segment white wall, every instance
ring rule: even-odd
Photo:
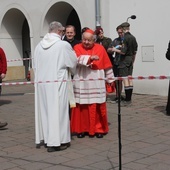
[[[136,15],[137,16],[136,20],[128,20],[131,25],[131,32],[136,38],[138,42],[138,50],[137,57],[135,62],[134,71],[134,76],[146,76],[153,75],[157,76],[162,75],[169,75],[170,70],[169,67],[170,63],[165,57],[165,55],[170,38],[169,33],[170,24],[168,16],[170,16],[170,9],[169,11],[170,1],[168,0],[161,1],[149,0],[145,0],[141,1],[137,0],[124,0],[120,1],[106,0],[105,1],[101,0],[102,4],[102,12],[101,22],[106,34],[113,39],[118,36],[115,29],[121,23],[126,21],[127,18],[132,15]],[[134,80],[134,92],[150,94],[167,95],[168,80]],[[141,50],[143,46],[150,46],[151,44],[154,48],[154,61],[150,62],[144,62],[142,59],[142,50]]]

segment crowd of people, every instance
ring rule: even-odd
[[[57,80],[57,82],[49,83],[40,83],[35,84],[35,118],[36,140],[37,147],[43,145],[46,147],[48,152],[52,152],[67,149],[70,145],[71,139],[71,135],[75,135],[79,138],[84,138],[85,136],[101,138],[109,132],[106,103],[106,84],[116,88],[116,91],[118,91],[118,83],[114,81],[115,77],[132,75],[134,61],[137,50],[137,43],[135,38],[129,31],[130,24],[126,22],[117,27],[117,33],[120,36],[112,41],[111,38],[105,37],[103,29],[100,27],[95,30],[85,27],[82,30],[82,39],[80,40],[75,39],[76,31],[75,27],[72,25],[68,25],[64,28],[61,23],[55,21],[50,24],[48,33],[44,37],[37,46],[34,53],[33,64],[33,68],[36,82],[40,81],[44,82]],[[125,95],[124,100],[124,104],[128,105],[131,103],[133,86],[132,82],[127,80],[120,81],[120,90],[116,94],[116,102],[120,91],[120,95],[124,83]]]
[[[123,77],[132,76],[134,63],[138,47],[136,39],[130,32],[130,24],[127,22],[120,24],[116,29],[118,36],[113,41],[109,38],[104,36],[104,30],[100,27],[95,30],[85,27],[82,30],[82,39],[80,40],[75,39],[76,31],[75,27],[72,25],[63,26],[60,22],[55,21],[50,23],[48,32],[35,48],[32,67],[34,71],[34,81],[43,83],[35,83],[35,142],[38,149],[42,144],[46,147],[48,152],[53,152],[67,149],[71,144],[71,136],[75,135],[79,138],[84,138],[85,136],[102,138],[109,132],[106,102],[107,101],[106,84],[116,88],[116,96],[112,103],[121,102],[121,106],[128,106],[132,103],[133,84],[132,80],[126,79],[115,81],[115,77]],[[5,78],[7,67],[5,52],[0,48],[0,55],[1,59],[0,68],[0,83],[2,83],[2,79]],[[167,115],[170,115],[170,98],[169,96],[167,106]],[[0,122],[0,129],[6,126],[7,122]],[[169,60],[169,47],[166,56]],[[125,96],[122,96],[122,92],[123,88],[125,92]]]

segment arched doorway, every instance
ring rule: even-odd
[[[22,37],[23,53],[23,58],[31,58],[31,54],[30,39],[30,32],[27,20],[25,19],[23,24],[22,33]],[[27,77],[28,74],[31,67],[31,59],[29,60],[25,60],[23,61],[25,68],[25,76]]]
[[[0,38],[1,44],[5,51],[8,60],[13,60],[13,62],[8,62],[8,68],[6,80],[24,79],[26,77],[26,73],[28,69],[28,67],[23,60],[23,58],[26,58],[25,51],[28,47],[30,51],[30,41],[29,28],[28,24],[24,15],[19,9],[13,8],[7,11],[4,16],[2,22],[1,27]]]
[[[64,26],[69,25],[67,24],[74,25],[76,29],[76,37],[77,39],[81,39],[81,26],[79,18],[77,13],[73,7],[68,3],[64,2],[57,2],[49,8],[49,9],[44,17],[43,25],[41,33],[41,36],[43,36],[47,33],[49,24],[53,21],[58,21],[62,23],[63,25]]]

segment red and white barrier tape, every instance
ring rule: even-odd
[[[125,79],[138,80],[156,80],[154,79],[161,80],[170,79],[170,76],[166,76],[163,75],[159,76],[138,76],[134,77],[130,76],[126,77],[122,77],[108,78],[110,79],[105,78],[91,79],[82,79],[66,80],[62,80],[46,81],[42,82],[44,81],[34,82],[35,81],[22,82],[14,82],[4,83],[0,83],[0,85],[4,86],[19,85],[26,85],[33,84],[48,83],[64,82],[73,81],[71,82],[78,81],[89,81],[104,80],[121,80]]]
[[[146,79],[150,80],[159,79],[159,80],[170,79],[170,76],[161,75],[159,76],[140,76],[132,77],[134,76],[122,77],[116,77],[115,80],[117,79],[118,80],[128,79],[127,78],[129,79],[136,80],[145,80],[143,79],[148,80]]]
[[[22,61],[25,60],[32,60],[34,58],[24,58],[20,59],[15,59],[7,60],[7,62]]]

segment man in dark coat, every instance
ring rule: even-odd
[[[96,43],[101,44],[105,49],[107,53],[112,64],[113,65],[114,64],[114,60],[112,56],[112,54],[108,53],[107,50],[112,42],[111,38],[105,37],[104,34],[103,28],[99,27],[101,28],[97,28],[95,31],[96,37],[97,35]]]
[[[169,116],[170,116],[170,81],[169,83],[169,88],[168,97],[166,109],[166,115]],[[169,61],[170,59],[170,41],[168,47],[166,54],[166,57]]]
[[[70,44],[73,48],[75,45],[80,43],[80,41],[76,39],[75,40],[76,31],[74,26],[72,25],[67,25],[65,28],[65,36],[63,40],[68,41],[66,42],[70,43]]]
[[[123,27],[124,37],[123,42],[120,50],[113,47],[112,51],[116,52],[121,54],[119,65],[119,73],[120,77],[123,77],[132,76],[133,70],[133,66],[135,59],[137,51],[138,45],[135,37],[129,32],[130,30],[130,24],[127,22],[123,23],[121,25],[122,29]],[[130,104],[131,104],[132,95],[133,89],[133,83],[131,79],[125,79],[123,80],[125,92],[125,100],[123,105],[121,106],[126,106]]]

